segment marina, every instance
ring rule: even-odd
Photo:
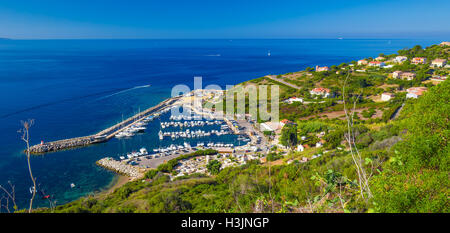
[[[136,132],[146,130],[142,126],[147,122],[153,119],[163,113],[169,111],[172,104],[176,102],[181,97],[173,97],[161,102],[157,105],[135,115],[93,135],[81,137],[79,137],[49,142],[41,142],[41,143],[30,147],[30,153],[35,154],[39,154],[58,151],[77,147],[81,147],[91,145],[91,144],[105,142],[116,136],[120,138],[123,137],[132,137]]]

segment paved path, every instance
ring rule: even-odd
[[[272,80],[278,82],[279,82],[283,84],[298,90],[301,90],[301,88],[293,84],[287,82],[281,79],[275,77],[277,76],[274,75],[267,75],[269,76],[265,76]]]

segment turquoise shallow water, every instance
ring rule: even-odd
[[[343,40],[36,40],[0,40],[0,184],[5,185],[10,180],[16,187],[17,204],[24,209],[30,197],[28,189],[32,185],[27,173],[25,156],[20,152],[24,147],[17,132],[20,127],[20,120],[34,118],[36,123],[31,130],[32,143],[85,135],[97,132],[141,110],[155,105],[169,96],[171,88],[178,83],[193,86],[193,76],[203,76],[203,84],[231,85],[268,74],[278,74],[301,70],[308,66],[337,64],[383,53],[387,54],[418,44],[425,46],[441,42],[438,40]],[[116,175],[95,165],[95,161],[106,156],[116,156],[145,146],[150,150],[160,143],[152,126],[149,132],[126,140],[115,140],[88,147],[48,154],[31,159],[33,171],[45,193],[52,194],[59,204],[65,203],[108,186]],[[37,205],[44,206],[48,204],[39,198]],[[70,188],[70,183],[76,183],[76,188]],[[151,84],[147,89],[138,87]],[[271,57],[266,55],[270,49]]]

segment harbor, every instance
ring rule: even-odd
[[[119,137],[124,136],[129,136],[133,135],[130,132],[138,129],[139,125],[146,121],[150,120],[159,115],[161,111],[168,111],[171,106],[178,100],[182,97],[174,97],[163,101],[157,105],[150,108],[118,123],[93,135],[86,136],[60,140],[48,142],[41,142],[40,144],[34,145],[30,147],[30,153],[35,154],[41,154],[50,152],[54,152],[62,150],[91,145],[91,144],[105,142],[118,135]]]
[[[263,145],[264,139],[254,127],[255,121],[248,117],[230,116],[215,118],[212,111],[205,109],[198,109],[191,104],[195,94],[203,90],[197,90],[187,95],[170,98],[148,109],[118,123],[93,135],[43,143],[31,147],[31,152],[37,154],[58,151],[72,148],[81,147],[114,139],[115,143],[119,143],[121,148],[128,148],[126,153],[120,148],[119,153],[107,155],[96,162],[97,165],[132,179],[141,179],[147,170],[156,168],[161,164],[185,154],[189,154],[198,150],[210,149],[217,150],[219,154],[229,159],[224,160],[225,164],[232,166],[242,164],[248,159],[258,159],[257,153],[268,150]],[[171,109],[185,107],[182,114],[172,115]],[[179,175],[191,172],[180,170]],[[140,140],[144,139],[153,142],[149,144]],[[205,169],[197,166],[195,171]],[[131,148],[125,145],[129,144],[133,145]],[[136,140],[141,142],[136,145]],[[150,146],[149,151],[145,146]],[[201,96],[205,96],[202,92]]]

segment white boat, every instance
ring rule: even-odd
[[[71,188],[74,188],[75,186],[74,182],[73,184],[72,182],[70,185]]]
[[[143,146],[140,150],[141,155],[145,155],[149,153],[148,152],[146,148],[144,147]]]

